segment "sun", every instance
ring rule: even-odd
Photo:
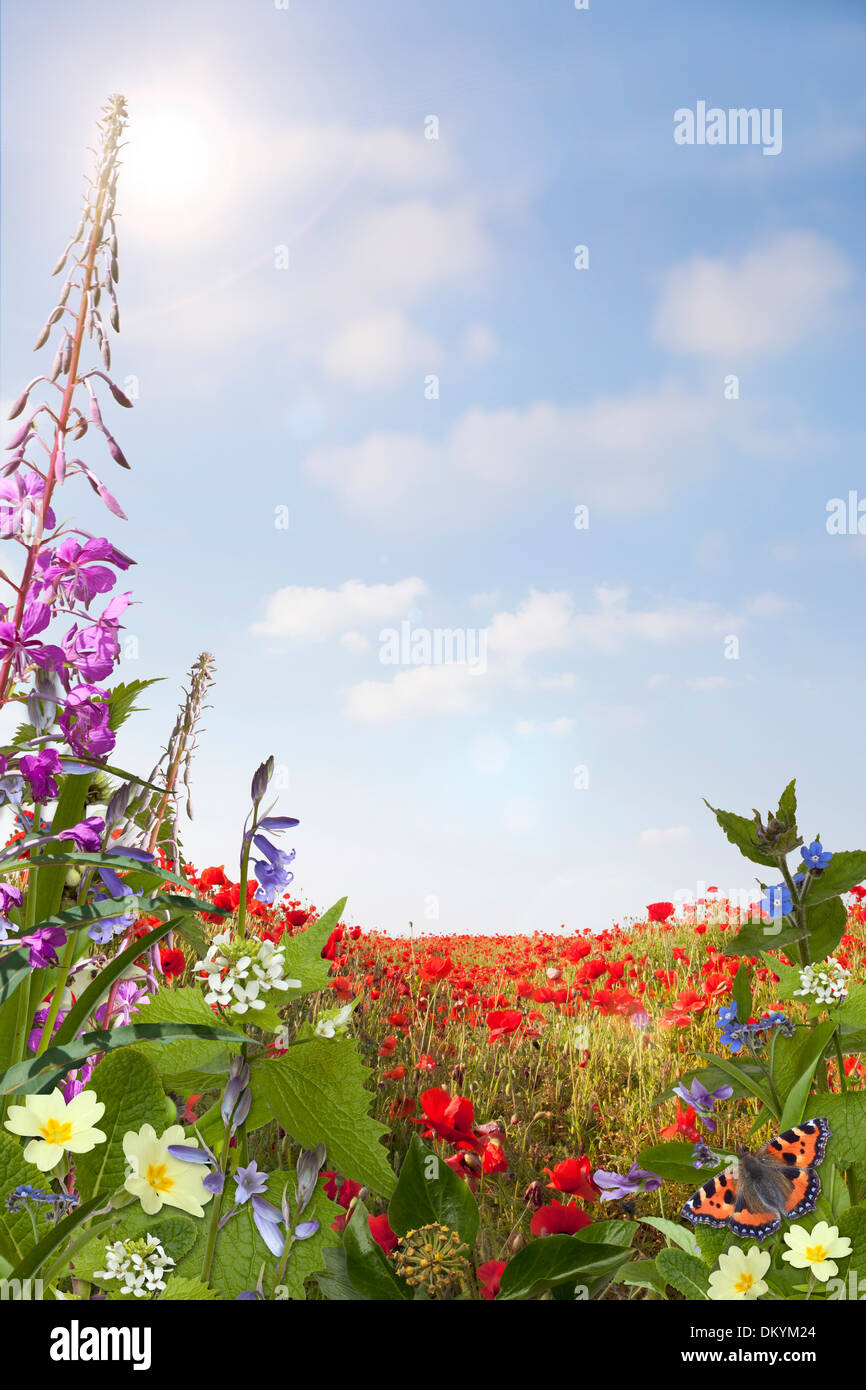
[[[236,140],[221,110],[213,101],[200,95],[170,95],[161,89],[153,89],[130,98],[130,123],[122,177],[122,201],[125,229],[151,236],[187,234],[213,221],[232,196],[232,176],[236,163]]]

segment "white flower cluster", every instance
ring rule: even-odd
[[[816,1004],[833,1004],[843,1001],[846,997],[851,972],[843,967],[835,958],[829,957],[818,966],[809,965],[800,971],[801,988],[793,992],[797,996],[814,996]]]
[[[353,1012],[353,1004],[348,1004],[337,1011],[329,1013],[318,1020],[314,1029],[316,1036],[331,1039],[341,1033],[345,1033]]]
[[[270,941],[252,937],[233,941],[229,933],[225,932],[216,936],[204,959],[198,962],[197,971],[205,976],[208,989],[205,998],[207,1003],[239,1015],[265,1009],[266,1001],[260,997],[272,990],[286,991],[291,988],[301,988],[301,981],[284,977],[285,963],[283,950]]]
[[[108,1245],[105,1252],[106,1269],[95,1271],[94,1278],[106,1280],[119,1280],[123,1286],[118,1291],[123,1295],[132,1294],[137,1298],[166,1289],[163,1274],[175,1264],[174,1259],[166,1255],[162,1245],[149,1232],[145,1240],[128,1239]]]

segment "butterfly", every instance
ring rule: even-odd
[[[726,1226],[737,1236],[762,1240],[779,1229],[783,1218],[794,1220],[814,1210],[822,1187],[816,1168],[822,1162],[831,1133],[827,1119],[818,1118],[806,1121],[782,1133],[753,1154],[740,1149],[739,1161],[700,1188],[682,1208],[681,1217],[695,1224],[704,1224],[718,1228]]]

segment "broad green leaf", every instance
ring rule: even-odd
[[[824,901],[814,901],[811,892],[806,905],[806,917],[809,936],[809,949],[812,960],[818,962],[835,952],[846,929],[847,912],[840,896],[831,897]]]
[[[815,1116],[827,1118],[832,1132],[829,1150],[832,1160],[843,1167],[866,1162],[866,1089],[839,1094],[828,1094],[815,1098]]]
[[[617,1276],[618,1282],[628,1286],[645,1288],[657,1293],[664,1298],[666,1294],[667,1284],[657,1267],[655,1261],[647,1259],[631,1261]]]
[[[689,1183],[696,1187],[702,1181],[692,1161],[694,1149],[692,1144],[681,1141],[671,1141],[649,1147],[641,1151],[637,1158],[638,1166],[659,1176],[667,1181]],[[722,1170],[724,1165],[720,1164],[715,1170],[702,1170],[702,1176],[704,1181]]]
[[[178,1264],[192,1249],[197,1239],[199,1227],[206,1224],[207,1217],[200,1221],[167,1208],[152,1216],[147,1216],[137,1202],[115,1212],[107,1230],[97,1238],[89,1241],[76,1251],[71,1262],[75,1278],[109,1290],[116,1285],[116,1281],[98,1277],[96,1271],[105,1269],[105,1254],[107,1246],[126,1239],[139,1239],[150,1234],[161,1244],[166,1254]]]
[[[147,1060],[135,1049],[123,1049],[105,1056],[96,1068],[87,1086],[105,1105],[105,1112],[96,1125],[106,1134],[106,1142],[99,1144],[89,1153],[76,1156],[76,1184],[82,1198],[88,1198],[102,1192],[106,1197],[122,1187],[127,1164],[123,1150],[123,1136],[130,1131],[139,1131],[144,1124],[151,1124],[158,1135],[165,1126],[165,1097],[156,1072]]]
[[[43,1094],[50,1092],[65,1076],[69,1070],[76,1068],[97,1052],[107,1052],[136,1043],[183,1038],[233,1041],[238,1035],[223,1027],[168,1023],[146,1023],[116,1027],[109,1031],[102,1030],[90,1033],[62,1047],[51,1047],[40,1057],[30,1059],[7,1070],[0,1078],[0,1095]]]
[[[631,1251],[622,1245],[594,1244],[571,1235],[558,1234],[535,1239],[510,1259],[502,1275],[498,1300],[509,1301],[530,1299],[550,1289],[565,1284],[584,1284],[605,1274],[614,1274],[630,1259]]]
[[[119,683],[110,690],[108,701],[110,726],[115,733],[131,714],[142,711],[144,707],[136,706],[135,701],[144,690],[164,679],[160,677],[133,681],[126,683]]]
[[[744,856],[753,862],[772,868],[777,868],[777,861],[758,846],[755,822],[735,813],[724,811],[713,807],[705,800],[706,804],[716,817],[718,823],[730,842],[737,847]]]
[[[706,1299],[709,1286],[709,1270],[698,1258],[681,1250],[668,1247],[660,1251],[656,1259],[657,1268],[668,1284],[684,1295],[687,1301],[698,1301]]]
[[[721,1229],[704,1226],[695,1226],[693,1233],[693,1238],[700,1250],[701,1257],[711,1270],[718,1262],[720,1255],[733,1248],[739,1248],[746,1249],[750,1242],[737,1240],[728,1228]]]
[[[364,1204],[358,1201],[344,1231],[343,1246],[346,1258],[346,1274],[351,1285],[366,1299],[376,1301],[405,1301],[412,1299],[412,1293],[405,1281],[398,1276],[394,1265],[383,1252],[370,1233],[368,1212]]]
[[[292,937],[284,936],[280,943],[286,963],[284,973],[287,978],[301,979],[302,989],[288,991],[285,999],[294,999],[306,994],[327,988],[331,962],[322,958],[322,951],[331,933],[340,921],[347,899],[343,898],[311,925]]]
[[[796,814],[797,810],[796,781],[792,779],[782,793],[778,805],[777,818],[787,824],[792,830],[796,830]]]
[[[860,1277],[866,1275],[866,1205],[859,1204],[842,1213],[838,1223],[840,1236],[847,1236],[851,1241],[852,1252],[845,1273],[853,1271]]]
[[[61,902],[67,871],[64,867],[44,867],[56,858],[61,865],[66,857],[64,842],[56,841],[41,847],[38,856],[31,865],[33,881],[27,891],[35,893],[35,918],[30,918],[40,924],[56,912]],[[52,831],[56,834],[77,824],[83,819],[87,794],[92,778],[91,773],[77,775],[67,775],[63,780],[52,821]]]
[[[470,1189],[437,1154],[424,1146],[417,1134],[413,1134],[409,1147],[400,1169],[397,1183],[390,1201],[388,1215],[391,1227],[398,1236],[404,1236],[408,1230],[436,1222],[457,1231],[471,1251],[474,1246],[479,1224],[478,1206]]]
[[[316,1275],[316,1281],[324,1297],[330,1301],[369,1301],[355,1289],[348,1278],[345,1249],[341,1245],[335,1248],[326,1248],[323,1252],[325,1271]]]
[[[386,1129],[367,1116],[371,1098],[364,1088],[368,1073],[361,1063],[351,1037],[315,1038],[292,1045],[280,1060],[260,1057],[251,1063],[254,1093],[266,1098],[282,1128],[301,1146],[312,1149],[321,1141],[326,1147],[330,1166],[385,1197],[391,1194],[396,1182],[379,1139]]]
[[[653,1227],[663,1235],[668,1243],[680,1248],[690,1254],[694,1252],[696,1243],[694,1232],[687,1228],[667,1219],[659,1217],[645,1217],[641,1219],[642,1223]]]
[[[832,1039],[835,1029],[834,1021],[828,1021],[813,1028],[808,1034],[798,1056],[799,1074],[788,1091],[780,1121],[780,1130],[784,1131],[803,1120],[809,1100],[812,1080],[816,1069]],[[823,1098],[816,1096],[813,1101],[814,1105],[820,1105]]]
[[[203,1039],[193,1043],[187,1041],[148,1043],[139,1049],[153,1065],[168,1089],[186,1095],[195,1092],[202,1093],[222,1087],[228,1071],[231,1056],[239,1052],[244,1042],[243,1034],[231,1030],[223,1030],[223,1041],[216,1042]],[[156,1024],[192,1024],[203,1027],[214,1022],[214,1015],[199,986],[178,989],[161,988],[141,1010],[141,1015]]]
[[[854,1030],[866,1030],[866,984],[856,984],[851,986],[844,1002],[833,1010],[833,1016],[838,1023]]]
[[[866,878],[866,851],[835,852],[832,859],[826,869],[816,877],[810,888],[807,900],[809,906],[847,892]]]
[[[197,1279],[172,1276],[166,1280],[166,1287],[158,1296],[160,1302],[175,1301],[219,1301],[220,1295]]]
[[[581,1228],[573,1236],[577,1240],[596,1245],[604,1244],[624,1247],[631,1246],[637,1234],[638,1222],[629,1220],[616,1218],[593,1221],[589,1226]]]

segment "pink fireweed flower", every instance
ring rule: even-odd
[[[91,538],[83,544],[70,536],[65,538],[55,551],[43,550],[37,558],[36,565],[40,573],[40,593],[50,602],[60,595],[67,603],[82,602],[86,608],[96,595],[108,592],[117,583],[117,575],[106,565],[97,562],[104,561],[125,570],[134,562],[104,538]]]

